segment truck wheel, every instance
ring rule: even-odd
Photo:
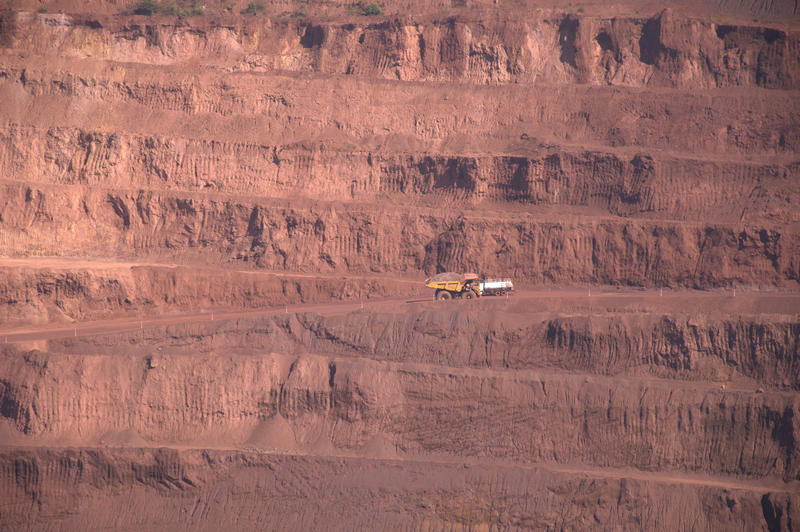
[[[472,299],[476,296],[475,295],[472,290],[466,290],[462,295],[463,298],[468,299]]]
[[[452,296],[450,292],[446,290],[438,290],[436,294],[436,299],[439,300],[448,300],[452,298]]]

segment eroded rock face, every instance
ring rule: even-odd
[[[790,529],[800,521],[800,395],[800,209],[800,28],[793,2],[683,2],[658,8],[633,0],[608,5],[590,0],[574,11],[552,2],[386,1],[382,16],[364,17],[365,6],[266,4],[203,6],[204,15],[133,14],[137,6],[55,0],[42,12],[20,0],[0,14],[0,482],[0,522],[13,529],[543,529]],[[433,303],[421,280],[444,270],[512,277],[518,290],[513,296]]]
[[[281,468],[306,471],[314,480],[288,499],[322,497],[332,463],[339,473],[373,494],[370,504],[385,505],[387,482],[401,500],[430,500],[419,510],[432,519],[461,521],[462,504],[482,506],[497,497],[456,482],[442,492],[438,485],[466,472],[504,479],[519,520],[535,519],[522,506],[532,493],[557,497],[535,507],[539,519],[565,504],[580,522],[577,499],[600,497],[591,514],[608,522],[640,518],[624,501],[661,508],[662,497],[687,497],[681,516],[664,510],[675,523],[698,511],[709,525],[735,519],[772,526],[790,519],[798,475],[797,321],[750,319],[707,319],[682,315],[634,316],[630,311],[652,303],[626,302],[616,294],[571,306],[574,313],[591,303],[594,317],[547,318],[564,310],[568,303],[481,301],[471,310],[429,302],[430,310],[414,313],[361,311],[349,314],[297,314],[158,327],[106,336],[53,340],[46,351],[5,348],[1,361],[2,443],[18,448],[3,454],[5,475],[15,479],[8,500],[22,506],[33,500],[49,508],[63,508],[61,523],[106,523],[103,512],[88,516],[67,498],[54,499],[77,467],[84,472],[73,481],[113,509],[120,504],[113,494],[133,482],[142,503],[164,504],[163,497],[206,497],[221,490],[236,508],[290,487]],[[86,450],[21,450],[30,445],[82,447]],[[219,522],[228,522],[230,515],[215,503],[208,506]],[[149,511],[125,522],[148,523],[159,514]],[[188,522],[176,513],[165,521],[183,527]],[[5,514],[14,522],[25,522],[13,508]],[[341,504],[355,504],[345,493],[334,497]],[[255,479],[266,475],[276,483],[266,487]],[[36,523],[48,523],[46,514],[33,514]],[[227,451],[168,450],[211,447]],[[356,512],[341,523],[366,519]],[[606,498],[624,506],[610,511]],[[758,312],[760,302],[742,304]]]
[[[800,403],[786,394],[720,390],[718,385],[688,385],[632,377],[553,373],[547,370],[478,372],[416,363],[391,362],[385,365],[358,359],[279,355],[226,357],[220,354],[183,356],[161,354],[149,359],[95,355],[63,358],[33,353],[24,356],[14,352],[5,355],[2,397],[8,422],[28,439],[88,445],[133,437],[156,444],[193,445],[210,439],[224,446],[252,446],[296,452],[324,446],[340,453],[357,453],[377,438],[385,438],[394,454],[414,456],[488,457],[522,463],[574,463],[610,467],[632,466],[642,470],[677,471],[799,480],[797,439],[800,433],[795,420]]]
[[[0,152],[6,178],[2,185],[0,241],[7,256],[75,255],[147,257],[157,262],[225,264],[291,271],[410,273],[421,275],[452,268],[506,272],[531,283],[593,283],[709,287],[738,283],[797,286],[797,196],[798,100],[790,90],[752,88],[743,76],[720,84],[706,69],[740,72],[726,59],[720,67],[710,59],[710,38],[751,66],[773,57],[762,47],[791,50],[792,31],[710,24],[664,12],[643,24],[641,41],[650,77],[672,90],[619,87],[587,73],[586,42],[622,59],[621,36],[600,19],[572,16],[561,22],[563,37],[536,37],[562,50],[543,50],[541,56],[582,74],[582,82],[561,74],[545,82],[509,78],[487,85],[469,76],[452,85],[382,81],[378,91],[362,81],[376,76],[371,70],[329,80],[319,72],[299,83],[285,68],[273,73],[230,73],[209,58],[234,58],[238,52],[185,52],[205,66],[195,70],[179,60],[167,68],[143,54],[137,63],[59,57],[59,69],[49,67],[63,47],[3,62],[1,85],[8,102]],[[289,22],[271,31],[297,33],[303,53],[323,54],[332,71],[335,55],[355,48],[336,44],[337,32],[323,25],[313,40]],[[26,38],[56,30],[33,19],[8,33]],[[459,30],[475,21],[452,22],[450,42],[491,29]],[[798,66],[788,58],[780,67],[763,67],[789,80]],[[173,26],[171,31],[201,35],[214,29],[197,22],[198,27]],[[147,47],[168,48],[172,41],[143,32]],[[397,23],[380,23],[370,32],[400,32]],[[81,29],[116,39],[111,27]],[[448,73],[447,62],[430,66],[431,72]],[[269,38],[258,45],[268,51],[277,45]],[[518,35],[503,24],[496,35]]]
[[[399,467],[390,461],[352,458],[289,457],[250,452],[234,453],[227,451],[114,450],[96,449],[30,452],[18,451],[3,455],[2,471],[18,471],[10,502],[26,504],[29,492],[38,492],[42,500],[60,511],[65,528],[86,526],[115,527],[121,520],[134,526],[176,528],[237,526],[243,528],[260,528],[268,518],[271,527],[286,529],[317,527],[369,527],[377,523],[393,526],[479,527],[498,522],[508,527],[541,528],[555,524],[568,528],[592,527],[600,522],[623,528],[661,526],[719,528],[733,527],[756,516],[769,516],[769,525],[784,526],[795,514],[786,494],[759,496],[749,491],[712,489],[689,485],[671,487],[646,479],[576,478],[565,472],[520,468],[493,470],[477,465],[408,462]],[[103,502],[90,512],[75,512],[81,502],[74,485],[78,484],[92,500]],[[677,513],[661,502],[667,499],[680,502],[682,511]],[[211,490],[226,502],[224,509],[211,498]],[[29,522],[14,515],[9,523],[22,526]],[[308,499],[321,501],[309,507]],[[198,500],[204,509],[196,511]],[[508,479],[496,486],[498,478]],[[158,515],[158,525],[150,518]],[[537,503],[530,503],[532,493]]]
[[[689,18],[670,8],[649,18],[588,16],[540,12],[524,20],[482,21],[468,16],[413,20],[402,17],[379,21],[338,22],[274,21],[264,29],[247,23],[228,28],[193,20],[191,26],[149,21],[125,24],[108,20],[105,25],[82,18],[63,17],[60,24],[51,24],[52,18],[11,13],[4,16],[3,38],[8,48],[28,49],[44,55],[70,53],[128,63],[173,64],[195,59],[205,63],[233,63],[233,71],[294,71],[411,81],[468,81],[472,83],[583,83],[646,87],[702,88],[725,87],[757,87],[794,90],[798,82],[796,51],[800,45],[798,32],[749,24],[721,24]],[[185,87],[187,96],[176,100],[183,107],[192,107],[192,87]]]

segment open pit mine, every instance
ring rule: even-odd
[[[796,0],[619,0],[385,0],[381,3],[321,1],[4,0],[0,8],[0,531],[151,530],[800,530],[800,9]]]

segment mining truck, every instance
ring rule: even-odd
[[[463,298],[467,299],[476,298],[482,295],[500,295],[513,290],[513,284],[510,279],[487,279],[481,280],[477,274],[471,273],[463,273],[445,272],[436,275],[426,280],[425,285],[436,290],[434,299],[441,300],[456,298]]]

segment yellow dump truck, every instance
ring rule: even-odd
[[[480,278],[477,274],[471,273],[462,273],[445,272],[436,275],[426,280],[424,284],[428,287],[436,289],[435,295],[435,299],[440,300],[445,300],[453,298],[464,298],[468,299],[480,297],[481,293],[480,286]]]

